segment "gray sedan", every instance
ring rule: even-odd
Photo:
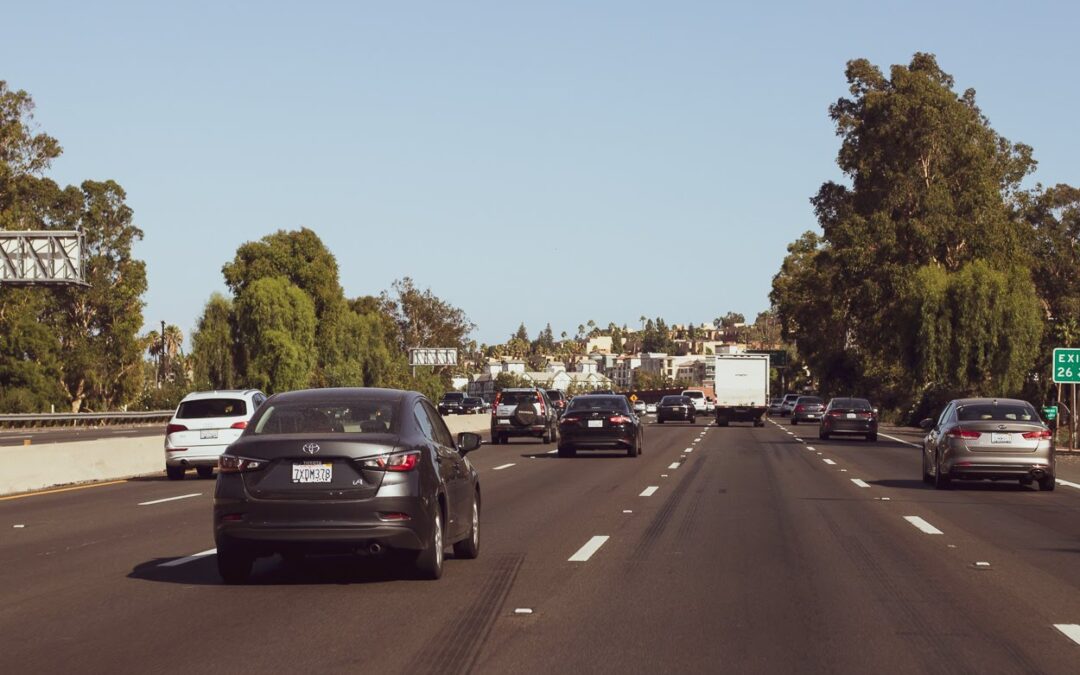
[[[937,420],[925,419],[920,424],[928,432],[924,440],[922,458],[922,479],[940,489],[947,489],[953,479],[974,480],[1017,480],[1023,485],[1038,484],[1041,491],[1054,490],[1056,469],[1053,435],[1030,404],[1023,400],[982,398],[952,400]]]

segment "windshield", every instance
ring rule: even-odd
[[[247,412],[247,405],[243,399],[233,398],[212,398],[208,399],[200,399],[182,402],[177,410],[176,419],[198,419],[220,417],[230,417],[245,416]]]
[[[291,403],[264,405],[254,425],[248,428],[256,435],[272,434],[353,433],[384,433],[396,431],[394,415],[394,404],[383,401],[354,400],[313,403]]]

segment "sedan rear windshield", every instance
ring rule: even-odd
[[[834,399],[831,403],[830,407],[833,409],[837,409],[859,411],[869,411],[873,409],[868,400],[862,399]]]
[[[619,396],[590,396],[586,397],[575,397],[568,408],[568,412],[576,412],[594,410],[606,410],[627,411],[627,398]]]
[[[1026,422],[1035,421],[1039,419],[1037,414],[1033,408],[1025,404],[977,404],[959,407],[957,411],[959,421],[1021,421]]]
[[[804,405],[809,405],[822,404],[822,399],[818,397],[800,397],[797,402]]]
[[[181,402],[175,416],[179,419],[198,419],[224,417],[237,417],[247,415],[247,405],[245,399],[229,398],[209,398]]]
[[[683,396],[666,396],[660,401],[660,405],[684,405],[689,402],[687,398]]]
[[[264,405],[253,427],[249,427],[255,435],[276,434],[374,433],[396,432],[394,415],[395,405],[384,401],[359,401],[339,401],[319,403],[284,403]]]

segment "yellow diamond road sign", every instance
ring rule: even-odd
[[[638,399],[639,398],[635,395],[637,394],[632,394],[629,398],[630,401],[632,402],[636,402]]]

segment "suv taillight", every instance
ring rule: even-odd
[[[247,425],[247,421],[239,421],[232,424],[230,428],[233,429],[241,429],[239,430],[245,429]]]
[[[540,409],[541,416],[546,416],[546,406],[544,402],[543,395],[538,392],[537,397]]]
[[[177,432],[184,431],[188,430],[186,426],[178,424],[171,423],[167,425],[166,434],[167,435]]]

